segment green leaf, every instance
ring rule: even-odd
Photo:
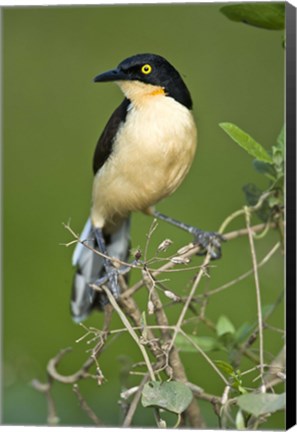
[[[255,141],[252,137],[242,130],[237,126],[231,123],[220,123],[219,126],[238,144],[249,154],[255,158],[261,161],[271,164],[274,162],[271,157],[267,152],[262,145]]]
[[[234,336],[234,340],[238,343],[239,343],[246,339],[246,338],[253,330],[255,326],[252,325],[246,322],[247,323],[244,323],[237,329],[235,334]]]
[[[277,138],[277,144],[276,146],[272,146],[272,156],[275,170],[277,175],[277,179],[281,179],[284,174],[285,146],[285,126],[283,126],[283,127],[279,134]]]
[[[143,389],[142,394],[142,405],[145,407],[152,406],[156,406],[177,414],[181,413],[188,407],[192,400],[193,395],[190,389],[184,384],[180,382],[175,381],[165,382],[151,381],[146,383]]]
[[[275,166],[276,171],[280,171],[283,170],[284,158],[284,156],[283,149],[282,149],[277,146],[272,146],[272,154],[273,162]]]
[[[285,126],[283,126],[278,136],[277,141],[278,146],[283,149],[284,148],[285,138]]]
[[[240,375],[240,371],[237,371],[232,374],[233,381],[232,383],[232,387],[239,391],[241,394],[247,393],[243,386],[242,385],[242,380]]]
[[[220,337],[228,333],[233,334],[235,333],[235,328],[229,318],[223,315],[218,319],[218,321],[216,325],[216,330],[218,337]]]
[[[246,394],[247,392],[247,391],[243,386],[239,385],[238,386],[238,391],[243,394]]]
[[[265,318],[270,315],[273,311],[275,307],[275,305],[273,304],[266,304],[268,305],[263,305],[261,309],[262,309],[262,314],[264,318]]]
[[[272,165],[268,163],[255,159],[253,161],[253,165],[255,169],[258,173],[266,175],[269,179],[274,180],[275,180],[276,175],[274,169]]]
[[[265,29],[274,30],[280,30],[284,29],[285,23],[285,3],[273,3],[269,3],[255,4],[248,3],[242,4],[235,4],[222,7],[220,10],[226,17],[233,21],[241,22],[247,24],[257,27]]]
[[[243,191],[245,195],[246,201],[247,202],[249,206],[255,206],[264,192],[261,190],[255,185],[251,183],[250,183],[243,186]],[[271,214],[271,211],[268,202],[267,198],[263,203],[261,207],[256,212],[257,216],[264,222],[268,221],[269,218]]]
[[[242,411],[239,409],[236,415],[235,422],[236,427],[238,430],[242,430],[246,429],[244,416],[243,415]]]
[[[218,340],[212,337],[204,336],[195,336],[189,335],[188,337],[205,352],[208,352],[218,350],[223,348],[223,347]],[[175,346],[180,350],[184,352],[188,352],[197,353],[197,350],[193,344],[185,337],[181,334],[178,334],[175,341]]]
[[[282,199],[279,198],[281,197],[274,196],[270,196],[268,200],[269,205],[271,208],[280,206],[282,203]]]
[[[246,199],[247,202],[249,206],[253,206],[256,205],[259,200],[259,199],[263,193],[263,191],[256,186],[256,185],[252,183],[247,183],[249,184],[244,185],[242,189],[243,189]]]
[[[224,361],[220,360],[215,360],[216,365],[220,368],[219,369],[226,373],[228,375],[233,376],[234,374],[234,368],[228,363]]]
[[[237,403],[240,408],[245,411],[255,416],[259,416],[265,414],[274,412],[285,408],[285,393],[279,394],[254,394],[250,393],[248,394],[242,395],[237,398]]]

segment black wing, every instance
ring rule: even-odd
[[[130,104],[130,99],[125,98],[119,106],[114,112],[107,123],[97,143],[93,159],[93,167],[94,175],[102,167],[112,152],[113,142],[118,130],[121,123],[125,121],[127,114],[128,107]]]

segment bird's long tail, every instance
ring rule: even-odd
[[[104,276],[105,272],[104,261],[102,257],[94,252],[92,249],[99,250],[95,237],[93,227],[89,218],[80,237],[80,239],[86,244],[78,243],[75,249],[72,259],[72,265],[77,267],[73,282],[71,300],[70,304],[72,317],[75,322],[80,322],[86,318],[93,309],[101,309],[106,301],[105,296],[89,286],[100,278]],[[129,255],[130,243],[130,219],[126,218],[122,223],[118,229],[112,234],[105,238],[108,256],[120,259],[122,261],[127,261]]]

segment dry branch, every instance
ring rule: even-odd
[[[210,256],[206,255],[201,266],[183,267],[188,270],[198,270],[189,292],[185,298],[179,297],[169,291],[165,291],[173,302],[182,304],[181,311],[174,325],[169,325],[165,306],[161,300],[157,290],[160,283],[155,278],[165,272],[184,271],[179,267],[199,252],[199,246],[191,242],[165,261],[158,256],[149,260],[148,255],[149,243],[157,226],[154,221],[148,234],[144,254],[144,262],[139,261],[138,265],[124,263],[116,259],[112,259],[116,265],[123,265],[142,271],[141,279],[129,289],[123,277],[118,278],[123,292],[117,302],[105,286],[92,288],[103,290],[110,301],[104,310],[105,316],[102,330],[90,329],[86,328],[86,335],[93,334],[94,347],[90,355],[78,371],[67,376],[58,372],[59,365],[66,355],[71,352],[71,348],[63,349],[48,362],[47,369],[49,380],[45,385],[36,380],[32,383],[36,389],[46,395],[48,402],[48,416],[50,425],[57,420],[56,412],[51,393],[51,387],[55,381],[67,384],[73,384],[73,390],[76,394],[81,407],[97,426],[103,425],[98,416],[89,406],[81,394],[76,383],[83,379],[97,379],[100,385],[103,381],[103,376],[99,367],[98,359],[102,351],[106,346],[105,342],[110,336],[126,332],[130,334],[141,352],[146,370],[139,385],[131,392],[132,401],[128,403],[122,426],[129,427],[132,423],[135,412],[140,402],[143,386],[149,380],[160,379],[161,373],[165,373],[168,379],[173,379],[187,384],[191,389],[195,397],[183,415],[183,427],[186,419],[192,428],[205,427],[197,400],[203,400],[211,403],[215,412],[219,416],[224,412],[228,416],[228,407],[236,402],[236,398],[229,399],[230,383],[210,358],[183,330],[183,326],[191,320],[185,318],[190,310],[195,314],[195,319],[202,322],[215,332],[215,324],[204,315],[210,297],[236,284],[253,273],[256,286],[258,313],[258,327],[238,348],[237,362],[243,354],[257,363],[264,381],[264,367],[263,332],[265,321],[260,311],[260,286],[258,276],[258,269],[266,264],[280,247],[280,243],[276,244],[261,261],[257,263],[253,235],[266,229],[268,224],[251,225],[246,208],[232,214],[222,225],[221,232],[237,216],[246,215],[246,228],[224,234],[224,238],[230,241],[242,236],[248,236],[252,256],[253,268],[247,272],[219,287],[202,294],[197,294],[197,289],[210,263]],[[178,334],[182,334],[206,360],[223,382],[225,390],[223,395],[211,395],[188,381],[184,366],[175,343]],[[154,315],[156,324],[151,326],[143,322],[142,312],[132,295],[143,286],[147,286],[149,314]],[[272,373],[265,376],[265,383],[267,390],[277,384],[283,378]],[[112,310],[120,317],[124,327],[110,330]],[[260,358],[248,349],[260,334]],[[86,242],[81,242],[78,235],[66,224],[67,230],[75,237],[74,242],[80,242],[90,249]],[[199,299],[203,300],[199,314],[195,312],[194,305]],[[157,254],[170,244],[167,240],[160,245]],[[97,366],[97,376],[88,372],[93,365]],[[158,426],[163,424],[158,410],[156,416]],[[276,228],[275,224],[271,222],[267,227]],[[157,263],[160,268],[151,268],[151,265]]]

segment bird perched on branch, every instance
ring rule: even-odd
[[[151,54],[139,54],[123,60],[116,68],[103,73],[94,78],[95,83],[110,82],[117,82],[125,97],[108,121],[98,141],[93,160],[94,179],[93,184],[91,213],[80,238],[87,241],[89,246],[103,253],[105,257],[100,256],[79,242],[73,254],[73,265],[77,267],[72,289],[71,308],[73,319],[78,322],[84,319],[95,308],[102,308],[105,296],[91,288],[90,284],[99,284],[104,281],[116,298],[120,295],[118,280],[119,270],[114,267],[109,257],[124,261],[128,259],[130,243],[129,230],[131,212],[141,211],[178,226],[194,236],[194,241],[211,254],[212,258],[220,258],[220,236],[211,232],[206,232],[168,217],[156,211],[153,206],[158,202],[175,191],[184,179],[192,163],[196,148],[196,128],[192,113],[192,101],[190,93],[177,70],[162,56]]]

